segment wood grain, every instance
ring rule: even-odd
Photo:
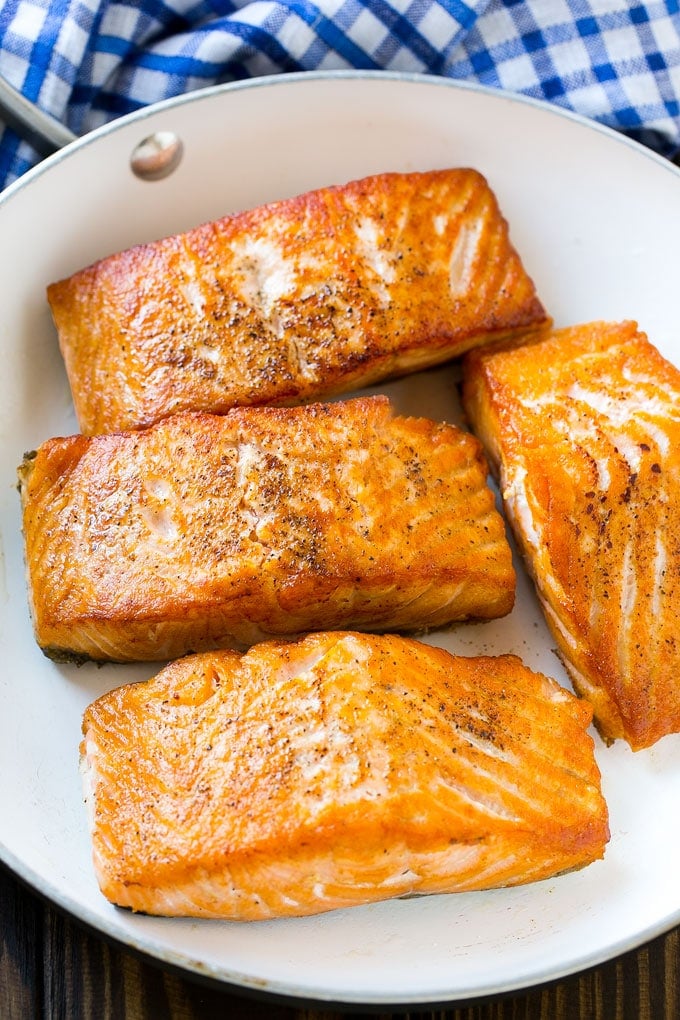
[[[332,1008],[311,1008],[249,998],[241,994],[201,984],[191,978],[164,970],[158,965],[103,940],[27,891],[4,867],[0,866],[0,1020],[157,1020],[339,1020],[348,1013]],[[351,1011],[355,1020],[388,1020],[399,1015],[408,1020],[677,1020],[680,1016],[680,928],[594,970],[518,996],[474,1005],[393,1013]]]
[[[2,866],[0,872],[0,1018],[10,1020],[30,1020],[41,1015],[38,1007],[43,1000],[41,954],[36,950],[41,946],[44,908],[38,900],[24,891]]]

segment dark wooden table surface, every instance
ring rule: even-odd
[[[0,1020],[208,1020],[335,1020],[346,1013],[332,1006],[295,1005],[246,997],[237,991],[205,986],[102,940],[33,894],[0,864]],[[637,950],[583,974],[503,1000],[433,1009],[412,1009],[407,1012],[352,1011],[353,1018],[403,1016],[416,1020],[680,1020],[680,929],[676,929]]]

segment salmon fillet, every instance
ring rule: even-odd
[[[148,682],[126,685],[96,700],[84,713],[81,762],[93,840],[94,867],[102,893],[113,903],[147,913],[247,920],[310,914],[415,893],[442,893],[527,883],[601,859],[610,833],[589,727],[591,708],[545,676],[530,671],[514,656],[463,658],[405,637],[336,632],[309,635],[297,643],[264,642],[245,653],[219,651],[177,660]]]
[[[592,701],[598,727],[607,741],[623,737],[636,750],[650,745],[666,734],[680,730],[680,635],[677,628],[680,599],[680,372],[665,360],[633,322],[593,323],[550,332],[532,343],[469,356],[465,363],[464,406],[499,476],[506,510],[535,582],[546,617],[576,691]]]
[[[127,660],[160,660],[220,646],[244,647],[267,636],[341,627],[356,629],[423,629],[462,619],[500,617],[512,609],[515,577],[505,527],[487,483],[488,469],[478,440],[451,425],[395,416],[386,397],[366,397],[344,402],[289,408],[241,408],[220,416],[188,412],[171,417],[146,430],[95,437],[74,436],[47,441],[20,469],[24,509],[23,524],[33,619],[38,644],[52,657]]]
[[[513,245],[493,192],[478,172],[463,169],[404,174],[388,173],[316,191],[220,219],[184,233],[118,253],[47,288],[81,431],[90,434],[144,426],[181,409],[223,412],[235,405],[298,403],[331,395],[441,362],[491,338],[510,335],[548,319]]]

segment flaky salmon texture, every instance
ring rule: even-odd
[[[244,653],[222,651],[181,658],[147,682],[123,686],[95,701],[84,714],[81,762],[93,840],[95,872],[103,894],[115,904],[152,914],[210,917],[242,921],[311,914],[405,895],[476,890],[544,879],[602,858],[609,837],[608,818],[588,727],[592,713],[588,704],[511,656],[462,658],[407,637],[336,632],[311,634],[296,643],[264,642]]]
[[[606,741],[624,737],[634,750],[649,746],[665,735],[680,731],[680,382],[680,372],[660,355],[634,322],[612,323],[597,322],[544,333],[532,342],[467,356],[463,404],[500,480],[506,511],[523,551],[559,651],[577,692],[592,701],[597,725]]]
[[[314,191],[226,217],[174,236],[117,253],[48,287],[48,295],[81,429],[86,435],[144,426],[179,410],[203,410],[220,413],[235,405],[298,403],[343,392],[444,361],[491,339],[517,334],[549,320],[510,237],[508,225],[486,180],[473,169],[449,169],[417,173],[388,173]]]
[[[216,647],[245,647],[265,637],[341,627],[364,630],[423,630],[466,619],[490,619],[508,614],[514,602],[515,576],[504,525],[487,482],[488,468],[478,440],[451,425],[396,415],[386,397],[367,397],[295,408],[239,408],[219,417],[199,412],[175,415],[146,430],[90,438],[79,435],[49,440],[20,469],[27,571],[35,638],[48,655],[58,659],[161,660]]]

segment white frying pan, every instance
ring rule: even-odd
[[[0,857],[32,885],[96,930],[167,963],[245,989],[309,1001],[382,1006],[449,1003],[519,989],[590,966],[633,947],[680,922],[680,736],[668,737],[651,750],[634,755],[621,744],[606,749],[596,737],[597,755],[611,812],[612,838],[605,860],[582,871],[521,889],[396,901],[303,919],[242,925],[151,918],[117,910],[101,898],[93,877],[78,771],[81,711],[95,696],[123,682],[152,675],[153,667],[64,667],[44,659],[33,641],[26,603],[15,470],[24,452],[50,436],[77,430],[45,295],[45,285],[106,254],[245,207],[373,172],[470,165],[486,174],[511,225],[512,237],[558,325],[598,318],[635,318],[666,355],[679,364],[680,170],[614,133],[542,105],[439,79],[382,73],[339,73],[266,78],[207,90],[150,108],[67,145],[0,196],[0,533],[3,571],[0,575]],[[517,608],[506,620],[433,635],[432,640],[462,653],[510,652],[566,683],[527,581],[521,573]],[[402,409],[451,419],[458,417],[453,371],[445,367],[386,386]],[[168,175],[148,181],[133,174],[129,162],[139,143],[160,133],[161,148],[171,139],[176,165]]]

